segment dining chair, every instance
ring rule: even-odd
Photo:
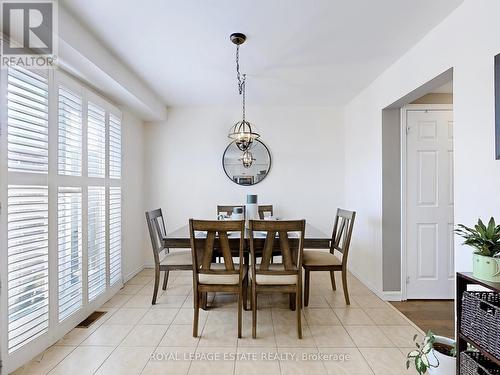
[[[243,204],[241,205],[217,205],[217,216],[221,214],[225,214],[227,216],[231,216],[232,213],[234,208],[237,207],[243,207],[244,210],[244,206]]]
[[[231,216],[232,212],[233,212],[233,208],[238,207],[246,207],[243,205],[218,205],[217,208],[217,215],[224,214],[227,216]],[[273,216],[273,205],[258,205],[258,211],[259,217],[262,221],[265,218],[266,214]]]
[[[289,293],[291,302],[295,296],[294,304],[297,315],[297,330],[298,338],[302,339],[301,314],[302,259],[305,227],[305,220],[283,221],[250,220],[249,224],[250,238],[250,263],[252,322],[252,337],[256,339],[257,311],[257,294],[262,293]],[[273,252],[278,249],[283,263],[271,263]],[[257,263],[257,247],[262,249],[260,264]]]
[[[224,221],[211,221],[190,219],[189,223],[192,259],[194,308],[193,337],[198,337],[198,330],[199,310],[202,303],[203,295],[209,292],[225,292],[238,294],[237,314],[238,318],[238,339],[242,334],[242,306],[247,297],[247,268],[243,261],[244,233],[244,220]],[[237,234],[239,239],[238,253],[239,263],[234,264],[228,237]],[[213,263],[214,250],[218,250],[224,259],[224,263]]]
[[[164,247],[163,243],[163,239],[166,235],[165,225],[161,209],[156,209],[151,211],[146,211],[146,219],[151,240],[155,265],[155,282],[152,301],[152,305],[156,304],[161,272],[165,271],[162,290],[166,290],[168,281],[169,273],[172,270],[192,270],[192,265],[191,254],[190,250],[179,250],[171,253],[169,248]],[[165,255],[160,261],[160,253],[165,251]]]
[[[259,219],[264,220],[267,213],[268,215],[272,217],[273,215],[273,205],[259,205],[258,208]]]
[[[342,283],[346,305],[350,305],[347,283],[347,262],[352,233],[356,212],[338,209],[335,220],[329,252],[318,250],[304,250],[303,265],[305,272],[304,299],[304,305],[308,307],[310,286],[310,271],[329,271],[332,288],[335,292],[336,288],[334,271],[342,271]],[[337,257],[336,250],[340,253],[341,257]]]

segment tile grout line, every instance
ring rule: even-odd
[[[49,374],[51,372],[61,363],[72,353],[79,347],[77,346],[75,346],[75,347],[59,361],[52,367],[47,371],[46,370],[45,374]],[[53,345],[43,352],[42,353],[42,358],[40,359],[43,359],[43,357],[46,351],[50,348],[56,346],[54,343]]]
[[[120,346],[120,345],[133,330],[137,323],[135,323],[132,327],[131,329],[123,338],[117,345],[110,353],[106,358],[93,373],[95,375],[104,364],[111,356]],[[150,310],[152,309],[150,307],[139,319],[138,321]],[[115,312],[115,313],[122,309],[125,303]],[[137,295],[136,293],[134,296]],[[130,300],[132,297],[129,299]],[[108,319],[109,320],[111,317]],[[103,324],[105,323],[104,321]]]
[[[172,325],[174,321],[182,307],[182,306],[177,309],[177,312],[172,319],[167,328],[165,332],[158,342],[158,343],[154,348],[152,354],[156,352],[161,342],[165,336]],[[141,374],[145,371],[144,370],[150,361],[150,358],[149,358],[144,365],[139,373],[140,374]],[[167,288],[162,294],[167,292],[168,288],[168,285]],[[187,295],[183,302],[184,303],[187,298]],[[178,276],[173,280],[174,282],[178,277]],[[151,306],[150,311],[154,310],[153,309]]]
[[[54,371],[57,366],[62,363],[65,359],[69,357],[70,354],[74,352],[78,348],[79,348],[82,343],[91,335],[96,331],[94,331],[91,333],[78,344],[79,345],[74,346],[72,350],[59,361],[52,367],[47,371],[46,370],[45,374],[50,374],[50,372]],[[50,348],[56,346],[58,346],[57,343],[61,340],[58,340],[58,341],[49,347]],[[105,321],[99,325],[96,329],[96,330],[105,323]],[[117,310],[110,314],[110,318],[117,311]],[[59,345],[60,346],[67,347],[70,345]],[[45,352],[45,350],[42,354],[42,358]]]

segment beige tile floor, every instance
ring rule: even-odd
[[[346,307],[342,291],[331,291],[329,274],[320,272],[312,273],[310,306],[303,310],[303,340],[297,339],[295,313],[288,309],[288,296],[276,295],[263,295],[259,300],[257,339],[251,339],[251,312],[244,312],[243,338],[237,339],[236,300],[233,295],[219,294],[210,298],[212,309],[200,313],[199,338],[192,338],[192,319],[193,315],[190,272],[171,272],[168,289],[160,292],[157,305],[151,306],[153,270],[145,269],[127,283],[123,289],[102,307],[108,312],[88,329],[75,328],[55,345],[15,372],[16,375],[29,374],[69,374],[73,375],[94,374],[149,374],[188,375],[279,374],[370,375],[413,374],[414,370],[405,370],[405,354],[412,345],[413,335],[421,332],[389,304],[381,300],[353,276],[348,276],[352,304]]]

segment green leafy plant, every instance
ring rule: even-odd
[[[481,255],[491,257],[500,257],[500,225],[496,225],[494,218],[490,217],[487,227],[480,218],[474,228],[466,227],[465,225],[459,224],[455,232],[465,239],[464,244],[472,247],[476,249],[475,253]]]
[[[432,331],[429,330],[424,338],[422,342],[417,342],[418,335],[413,336],[413,340],[416,346],[416,350],[413,350],[407,354],[406,368],[409,369],[412,362],[413,362],[417,371],[420,375],[425,374],[429,368],[437,368],[439,365],[439,361],[435,354],[435,350],[437,350],[452,357],[456,357],[456,342],[452,347],[445,344],[438,343],[436,344],[439,349],[435,349],[436,338]]]
[[[420,375],[425,374],[427,370],[431,367],[435,368],[439,366],[439,361],[435,355],[433,351],[433,345],[436,339],[433,333],[429,330],[421,343],[417,342],[418,335],[416,335],[412,338],[416,346],[416,350],[413,350],[407,354],[406,368],[409,369],[411,363],[413,362],[416,370]],[[434,358],[436,363],[431,363],[432,358],[428,358],[432,355]]]

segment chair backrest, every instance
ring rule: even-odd
[[[217,221],[198,220],[190,219],[189,222],[193,269],[193,278],[197,284],[199,274],[240,274],[240,283],[242,278],[243,272],[244,223],[244,220],[224,221]],[[238,271],[234,266],[233,259],[229,242],[229,236],[228,232],[234,232],[238,235],[239,241],[238,253],[240,266]],[[224,268],[211,269],[213,265],[212,261],[214,257],[214,250],[220,251],[224,259]]]
[[[217,215],[224,214],[226,214],[226,216],[231,216],[232,213],[234,208],[237,207],[243,207],[244,210],[244,205],[218,205],[217,208]]]
[[[337,212],[334,225],[330,250],[333,255],[334,250],[338,250],[342,255],[342,261],[343,265],[346,265],[351,239],[356,213],[355,211],[351,211],[340,209],[338,209]]]
[[[257,220],[249,220],[251,263],[253,270],[256,274],[296,274],[301,271],[305,226],[305,220],[281,221]],[[262,250],[262,258],[259,265],[256,261],[256,243],[259,239],[255,232],[265,232],[265,238]],[[271,260],[272,256],[277,254],[277,249],[281,253],[283,264],[283,270],[270,270]],[[290,234],[293,234],[291,239]]]
[[[166,235],[165,225],[161,209],[157,209],[146,212],[146,219],[151,240],[155,264],[159,265],[160,261],[159,257],[159,253],[164,250],[168,253],[168,248],[165,248],[163,244],[163,239]]]
[[[273,205],[260,205],[259,204],[258,209],[259,218],[263,221],[266,215],[264,214],[269,213],[271,217],[272,215],[273,217]]]
[[[217,215],[224,214],[228,215],[226,216],[231,216],[232,212],[233,212],[233,208],[238,207],[243,207],[243,209],[245,209],[245,205],[218,205],[217,208]],[[264,218],[266,213],[269,213],[271,217],[272,215],[273,217],[273,205],[258,205],[258,211],[259,217],[262,221]]]

